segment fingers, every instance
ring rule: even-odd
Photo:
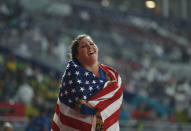
[[[82,106],[85,102],[84,100],[78,100],[77,102],[76,100],[75,106],[75,110],[79,112],[80,112],[80,110]]]
[[[77,101],[76,100],[75,109],[76,111],[82,114],[87,115],[92,115],[96,114],[97,110],[98,109],[93,108],[88,102],[87,104],[85,100],[81,100],[81,99]]]
[[[106,75],[106,80],[111,81],[112,80],[110,76],[107,74]]]

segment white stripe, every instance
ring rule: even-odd
[[[119,121],[117,121],[117,122],[110,126],[107,130],[108,131],[120,131],[119,126]]]
[[[103,121],[109,117],[121,107],[122,101],[123,96],[121,96],[121,97],[111,104],[101,112],[101,114]]]
[[[89,103],[93,106],[95,106],[100,102],[108,99],[112,97],[113,97],[113,96],[120,88],[119,86],[117,89],[99,98],[94,100],[88,101],[88,103]]]
[[[56,113],[55,112],[53,119],[53,120],[59,128],[60,130],[61,131],[79,131],[79,130],[72,128],[62,124],[62,123]]]
[[[122,81],[120,75],[118,73],[118,82],[118,86],[121,86]],[[116,80],[117,78],[116,79],[117,76],[115,76],[115,73],[111,70],[108,71],[115,77]]]
[[[103,101],[108,99],[112,97],[113,97],[113,95],[121,88],[118,86],[119,87],[109,93],[95,100]]]
[[[87,102],[93,106],[96,106],[100,101],[104,101],[100,99],[102,98],[103,99],[102,97],[104,96],[100,97],[100,98],[93,100]],[[108,81],[104,84],[104,88],[102,90],[107,87],[107,86],[110,81]]]
[[[93,115],[84,115],[79,113],[73,109],[68,106],[64,105],[66,104],[61,103],[59,99],[58,98],[57,104],[59,105],[59,109],[61,113],[65,115],[73,118],[87,123],[92,124],[93,119]]]
[[[121,95],[121,97],[117,100],[111,104],[101,112],[102,119],[103,121],[107,119],[109,117],[119,109],[120,109],[122,103],[123,95]],[[112,97],[113,97],[113,96],[121,87],[121,82],[122,84],[121,78],[118,74],[118,81],[117,85],[118,83],[118,88],[111,92],[93,101],[89,101],[92,103],[96,105],[97,104],[103,99],[107,99],[106,100]],[[117,120],[117,122],[110,126],[107,130],[108,131],[119,131],[119,123]],[[116,77],[114,72],[109,70],[111,73],[115,78],[116,79],[117,75]],[[105,86],[107,86],[106,84]]]
[[[122,83],[121,77],[118,75],[118,86],[120,87]]]
[[[113,97],[114,94],[120,89],[121,85],[121,78],[118,74],[118,88],[111,92],[99,98],[88,102],[90,104],[93,106],[95,106],[100,102],[106,100],[104,99],[108,99],[112,97]],[[109,80],[106,84],[105,82],[104,88],[106,88],[109,82]],[[113,74],[111,75],[116,75],[111,71],[109,71]]]
[[[93,106],[95,106],[100,102],[108,99],[112,97],[113,97],[113,96],[120,88],[120,86],[118,86],[118,88],[107,94],[97,99],[89,101],[87,102],[89,103]]]
[[[94,107],[101,101],[97,101],[93,100],[92,101],[88,101],[88,103]]]
[[[114,74],[116,73],[111,70],[109,68],[108,71],[112,74],[115,79],[117,79],[117,76]]]

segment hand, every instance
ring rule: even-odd
[[[81,100],[81,99],[77,101],[75,107],[76,110],[80,113],[86,115],[95,115],[97,111],[98,110],[94,108],[88,103],[84,100]]]
[[[76,101],[75,106],[76,111],[80,112],[80,110],[82,106],[82,105],[86,103],[86,102],[87,101],[83,100],[80,99]]]
[[[106,80],[111,81],[112,80],[109,74],[107,72],[106,74]]]

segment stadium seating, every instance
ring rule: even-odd
[[[39,119],[40,112],[46,108],[46,119],[44,124],[49,129],[56,102],[60,79],[69,58],[68,54],[71,41],[75,36],[81,33],[85,33],[90,35],[99,47],[100,57],[101,62],[112,66],[118,70],[123,79],[124,95],[124,105],[122,109],[121,121],[123,121],[120,127],[136,129],[148,128],[149,122],[163,123],[165,129],[168,128],[172,129],[175,126],[171,123],[177,123],[175,130],[178,130],[178,124],[187,123],[191,123],[191,114],[190,107],[191,99],[190,94],[191,88],[190,71],[191,54],[190,45],[191,23],[185,20],[181,20],[174,18],[166,18],[151,14],[147,15],[130,12],[120,12],[97,6],[85,5],[74,1],[66,3],[71,9],[70,15],[54,15],[46,13],[42,13],[35,15],[27,11],[20,5],[11,8],[5,3],[1,3],[1,5],[7,6],[8,10],[15,13],[7,14],[1,11],[0,32],[1,36],[0,41],[0,100],[9,103],[23,103],[25,106],[25,116],[27,120],[24,119],[26,123],[20,126],[29,127],[33,125],[34,120]],[[31,94],[31,98],[25,98],[19,96],[19,90],[23,90],[26,82]],[[190,129],[188,125],[183,125],[182,129]],[[153,124],[153,128],[157,128],[157,124]],[[171,128],[168,123],[172,124]]]

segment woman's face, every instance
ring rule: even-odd
[[[78,49],[78,53],[77,53],[76,57],[81,64],[84,65],[88,65],[86,64],[97,62],[98,54],[98,49],[96,45],[92,40],[90,37],[86,37],[84,38],[80,41]]]

